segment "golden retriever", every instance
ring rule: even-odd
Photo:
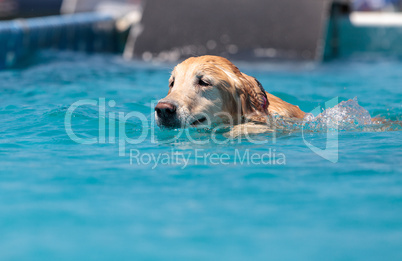
[[[270,115],[275,114],[289,118],[297,118],[302,119],[306,114],[297,106],[290,104],[271,94],[266,92],[258,80],[243,73],[233,64],[222,56],[205,56],[189,58],[175,67],[169,81],[169,91],[167,96],[159,101],[155,108],[155,120],[160,127],[173,128],[202,127],[222,123],[233,125],[256,124],[270,126]],[[261,129],[256,131],[261,132]]]

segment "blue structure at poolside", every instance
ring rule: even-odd
[[[54,16],[40,18],[18,19],[10,21],[0,22],[0,69],[13,66],[16,62],[21,60],[34,51],[40,49],[51,48],[63,50],[75,50],[89,52],[113,52],[117,50],[115,35],[114,18],[107,15],[96,13],[81,13],[81,14]]]

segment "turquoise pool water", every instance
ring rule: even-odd
[[[119,121],[116,115],[115,144],[109,138],[110,114],[137,112],[143,113],[151,126],[152,101],[164,97],[167,92],[167,81],[173,64],[154,65],[123,60],[115,56],[88,56],[83,54],[44,52],[19,68],[0,72],[0,260],[402,260],[402,133],[399,127],[380,129],[349,128],[338,132],[338,159],[335,164],[308,149],[300,131],[279,134],[274,140],[272,134],[261,134],[254,137],[258,141],[270,141],[265,144],[256,144],[245,140],[224,144],[195,144],[185,136],[169,141],[177,132],[156,130],[154,134],[135,117],[127,121],[125,132],[128,137],[138,137],[143,130],[147,135],[140,144],[125,144],[125,156],[119,156]],[[342,100],[357,97],[360,104],[373,116],[381,116],[390,121],[402,120],[402,61],[381,61],[339,61],[320,65],[308,64],[236,63],[241,70],[256,77],[268,91],[308,111],[338,96]],[[65,115],[72,104],[81,100],[101,102],[104,97],[106,104],[106,143],[80,144],[71,140],[65,130]],[[82,105],[72,113],[72,129],[79,138],[88,139],[99,136],[99,114],[97,105]],[[145,156],[141,163],[130,157],[130,151],[142,155],[183,155],[189,159],[186,166],[183,158],[157,165]],[[305,140],[321,149],[325,148],[326,130],[304,133]],[[261,155],[271,152],[271,162],[260,160],[241,163],[240,154]],[[191,131],[197,141],[207,140],[211,133]],[[223,164],[211,160],[208,154],[228,155]],[[203,155],[197,158],[195,150]]]

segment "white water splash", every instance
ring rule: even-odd
[[[342,131],[381,131],[394,130],[396,125],[383,119],[373,121],[368,111],[358,104],[357,98],[356,98],[341,102],[334,106],[325,110],[316,116],[311,113],[307,113],[303,119],[304,120],[298,120],[281,117],[277,115],[274,118],[277,129],[283,132],[291,132],[303,130],[311,132]],[[397,124],[396,129],[400,130],[402,126]]]
[[[317,125],[314,127],[325,127],[330,129],[335,128],[342,130],[352,130],[363,126],[372,124],[372,120],[370,115],[368,111],[359,105],[356,97],[356,98],[341,102],[335,106],[327,109],[315,117],[311,114],[306,114],[304,120],[306,124],[311,125]]]

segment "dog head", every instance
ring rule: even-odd
[[[155,115],[157,124],[162,127],[173,128],[197,127],[210,126],[215,123],[238,124],[245,121],[252,121],[265,122],[268,114],[268,101],[266,93],[260,83],[254,78],[241,73],[238,68],[225,58],[214,56],[191,57],[175,67],[171,75],[169,82],[169,91],[167,96],[159,101],[155,108]]]

